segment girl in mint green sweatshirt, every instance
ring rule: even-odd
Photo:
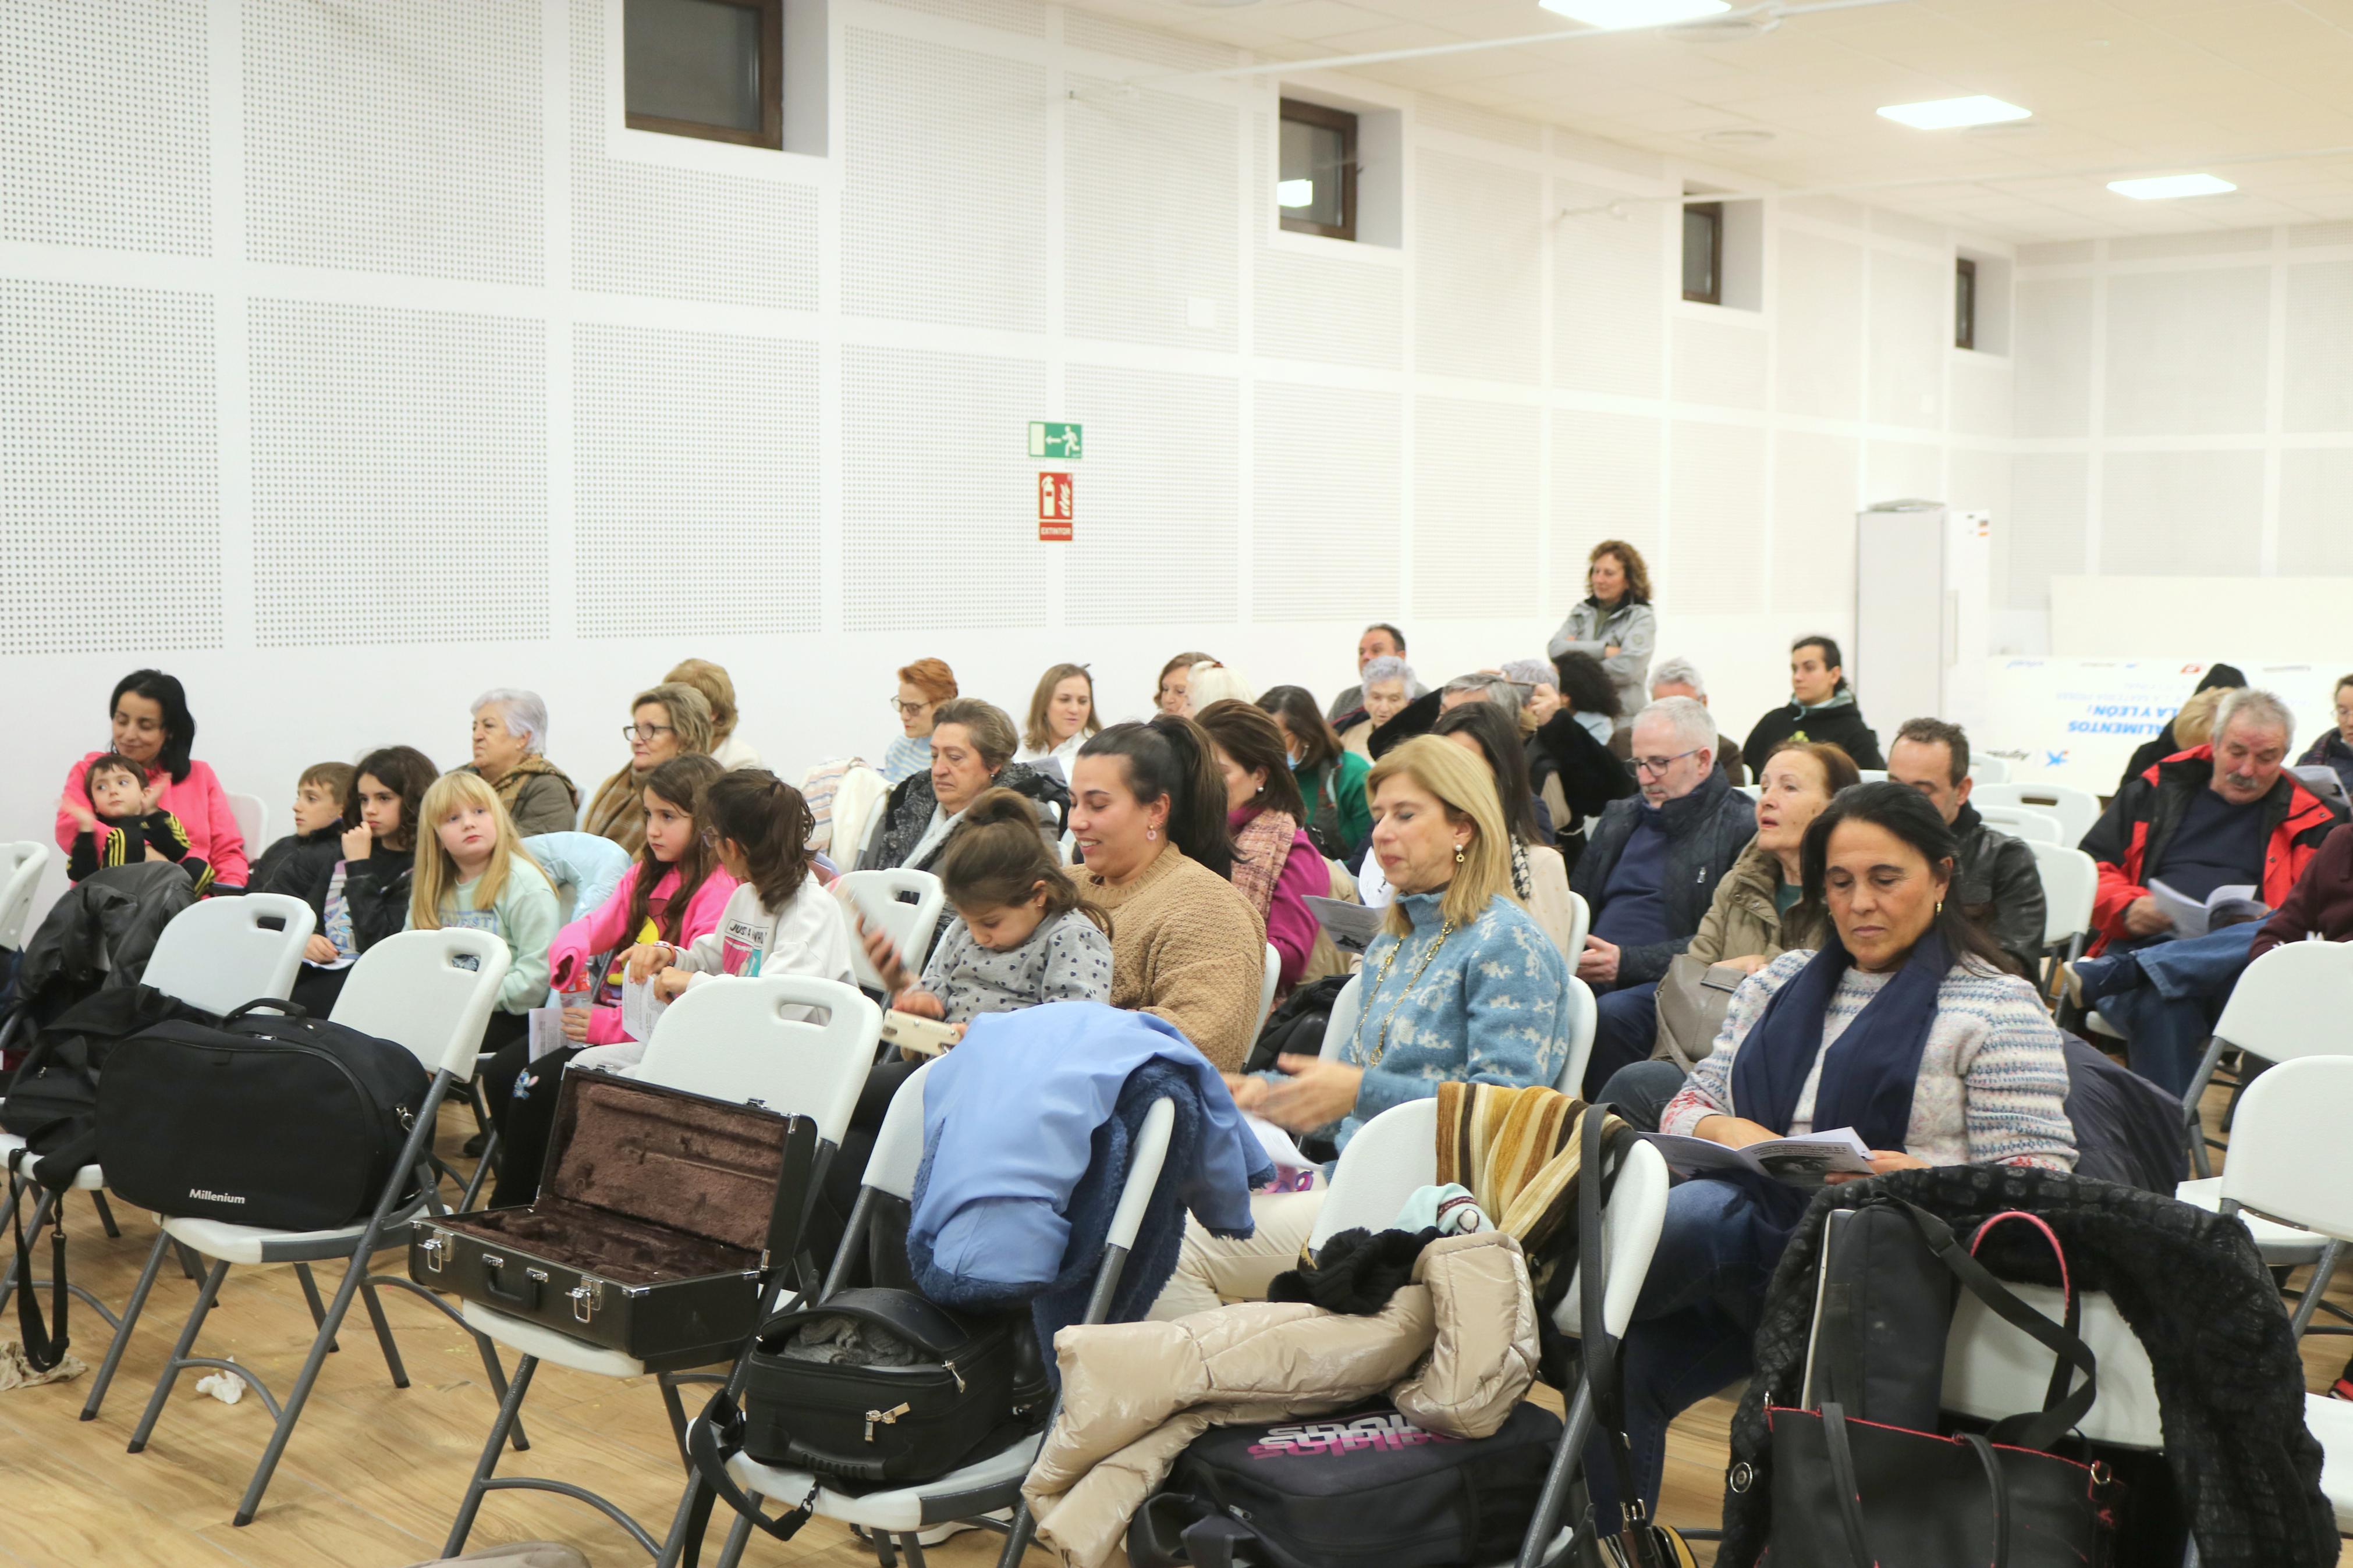
[[[426,793],[418,815],[420,836],[407,926],[414,931],[464,927],[494,932],[509,948],[510,964],[483,1037],[482,1049],[493,1058],[478,1070],[493,1116],[502,1115],[516,1078],[528,1061],[528,1015],[546,999],[549,982],[548,950],[561,925],[558,901],[551,883],[522,847],[509,816],[489,784],[471,773],[451,773],[439,777]]]

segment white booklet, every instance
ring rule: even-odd
[[[1336,947],[1345,952],[1361,955],[1379,933],[1387,910],[1370,908],[1350,901],[1309,894],[1304,900]]]
[[[1869,1148],[1850,1127],[1774,1140],[1736,1149],[1702,1138],[1657,1132],[1639,1134],[1659,1148],[1672,1172],[1680,1176],[1743,1170],[1799,1187],[1818,1187],[1830,1173],[1872,1174]]]
[[[2160,879],[2152,879],[2147,886],[2161,910],[2170,918],[2177,936],[2192,937],[2206,934],[2217,919],[2261,919],[2269,913],[2268,908],[2258,900],[2253,884],[2235,884],[2218,887],[2201,902],[2174,889]]]
[[[2342,808],[2353,809],[2353,798],[2349,798],[2342,782],[2332,767],[2326,765],[2296,765],[2285,770],[2302,781],[2323,801]]]
[[[625,981],[622,989],[621,1005],[623,1030],[630,1039],[649,1043],[657,1022],[669,1005],[656,998],[651,981],[643,984]]]

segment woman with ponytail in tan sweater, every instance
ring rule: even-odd
[[[1238,1073],[1255,1037],[1265,952],[1264,924],[1255,910],[1227,879],[1232,855],[1223,787],[1208,737],[1191,720],[1166,713],[1146,723],[1118,724],[1088,740],[1075,761],[1070,826],[1084,865],[1071,868],[1082,900],[1110,921],[1113,962],[1112,1005],[1155,1014],[1175,1026],[1221,1071]]]

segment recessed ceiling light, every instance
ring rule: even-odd
[[[1883,107],[1876,110],[1879,115],[1916,129],[1928,130],[1952,129],[2027,119],[2032,111],[1989,96],[1971,96]]]
[[[1539,0],[1539,7],[1600,29],[1612,30],[1667,25],[1719,16],[1732,9],[1730,0]]]
[[[1727,127],[1703,132],[1698,140],[1713,144],[1736,147],[1762,145],[1775,141],[1777,133],[1769,130],[1753,127]]]
[[[2135,200],[2158,200],[2226,194],[2239,189],[2235,184],[2211,174],[2201,173],[2110,181],[2107,189]]]

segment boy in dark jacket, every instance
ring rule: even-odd
[[[356,772],[351,764],[329,762],[311,765],[300,775],[292,812],[294,831],[271,843],[253,864],[249,890],[290,895],[309,903],[319,922],[307,957],[313,963],[333,962],[332,944],[326,942],[327,892],[335,868],[342,859],[343,810]]]
[[[181,865],[200,894],[209,887],[212,873],[206,861],[189,855],[190,842],[184,826],[175,816],[156,806],[160,786],[154,786],[146,763],[111,752],[94,759],[85,772],[84,787],[95,814],[69,797],[61,797],[61,808],[75,816],[79,827],[69,852],[68,875],[76,884],[100,869],[162,858]]]

